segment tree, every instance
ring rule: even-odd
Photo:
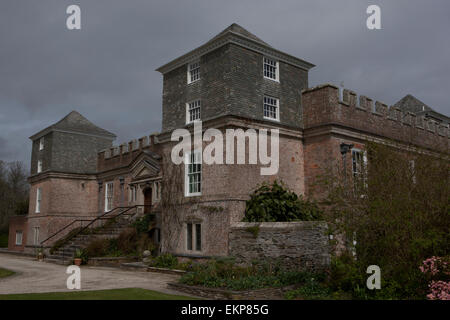
[[[29,185],[26,178],[28,174],[24,167],[23,163],[18,161],[9,163],[6,163],[0,160],[0,232],[7,232],[8,229],[9,219],[12,215],[23,214],[28,214]]]
[[[360,176],[345,179],[345,175],[330,178],[326,208],[326,216],[334,234],[343,236],[350,252],[356,254],[356,259],[346,259],[340,270],[352,270],[353,286],[366,287],[362,280],[369,265],[379,265],[382,273],[382,290],[377,291],[377,296],[389,293],[385,298],[424,298],[427,288],[419,267],[424,259],[434,256],[448,256],[450,252],[450,181],[448,154],[409,153],[382,144],[368,143],[365,148],[368,155],[368,164]],[[370,296],[376,294],[364,289],[362,294]]]

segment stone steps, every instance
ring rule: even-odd
[[[46,257],[46,261],[53,262],[63,264],[71,264],[76,250],[84,248],[92,241],[96,239],[106,239],[117,238],[120,234],[122,232],[129,227],[132,222],[134,222],[134,219],[120,219],[113,223],[107,225],[103,228],[98,229],[98,227],[94,228],[95,232],[91,233],[83,234],[79,234],[72,239],[62,247],[58,249],[54,252]]]

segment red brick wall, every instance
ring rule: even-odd
[[[332,85],[323,85],[303,91],[302,99],[304,112],[304,125],[305,131],[311,128],[328,125],[334,125],[371,135],[377,137],[399,141],[405,144],[411,144],[420,147],[449,152],[449,131],[447,127],[441,126],[437,126],[432,122],[409,113],[401,113],[399,109],[392,107],[388,109],[386,105],[377,101],[374,106],[372,100],[364,96],[360,96],[359,105],[358,105],[356,93],[344,89],[342,102],[339,98],[338,88]]]
[[[23,251],[27,240],[27,220],[26,216],[14,216],[10,218],[9,223],[9,231],[8,246],[8,250],[17,251]],[[16,232],[18,231],[22,231],[22,244],[20,245],[16,245]]]

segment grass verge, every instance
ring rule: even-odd
[[[11,271],[6,269],[0,268],[0,279],[3,278],[13,275],[16,272]]]
[[[127,288],[123,289],[102,290],[92,291],[85,291],[63,292],[41,293],[17,294],[0,295],[0,300],[194,300],[190,297],[167,294],[155,291],[137,288]]]

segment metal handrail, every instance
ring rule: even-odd
[[[77,219],[73,221],[40,243],[41,247],[43,246],[43,243],[47,241],[66,229],[71,225],[75,223],[75,222],[90,221],[88,224],[65,241],[66,242],[70,240],[79,234],[83,232],[90,226],[97,221],[105,219],[110,219],[118,217],[135,208],[142,207],[151,207],[151,205],[135,205],[135,206],[128,207],[130,206],[124,207],[117,207],[99,216],[94,219],[90,220]],[[114,211],[118,209],[125,209],[125,210],[118,214],[112,217],[106,217],[104,216],[109,215]],[[136,211],[133,215],[137,214],[137,209]],[[125,215],[129,215],[131,214],[127,214]]]
[[[80,219],[76,219],[74,220],[59,230],[55,233],[50,236],[44,240],[40,242],[41,247],[43,244],[44,243],[66,229],[73,224],[77,222],[88,221],[92,221],[90,220]],[[98,217],[96,218],[102,217],[120,208],[125,208],[123,207],[117,207],[105,213]],[[94,220],[96,220],[95,218]]]
[[[80,234],[96,221],[102,219],[102,218],[105,214],[103,215],[98,217],[92,221],[87,225],[83,228],[74,234],[70,237],[66,239],[64,243],[66,243]],[[106,219],[111,219],[116,218],[122,215],[123,215],[130,210],[136,208],[136,209],[139,207],[151,207],[151,205],[134,205],[136,206],[128,207],[118,207],[121,208],[127,208],[127,209],[113,217],[108,218]],[[136,215],[135,214],[137,213],[137,209],[136,212],[130,216]],[[64,245],[63,247],[63,253],[64,251]]]

